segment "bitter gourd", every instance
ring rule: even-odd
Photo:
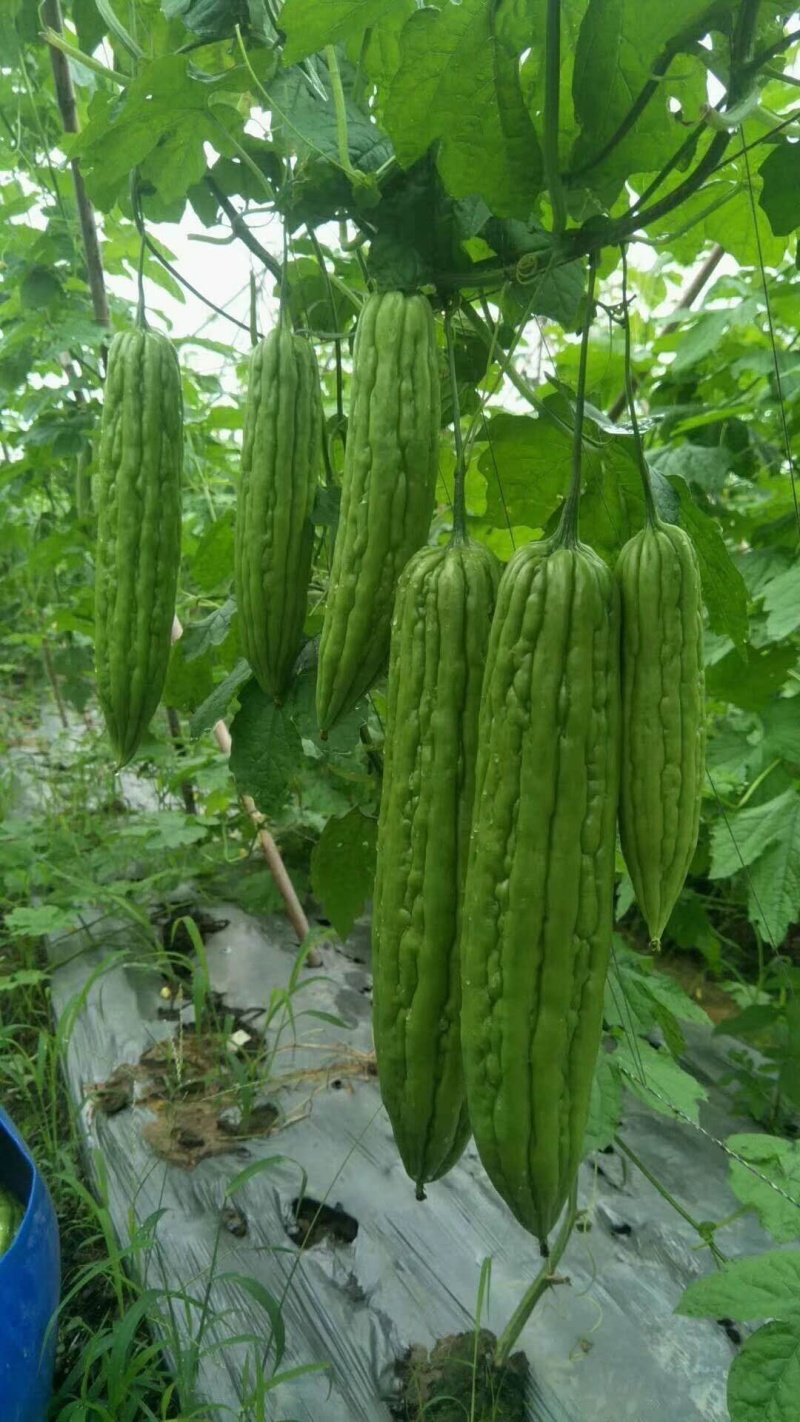
[[[426,297],[386,291],[368,296],[359,318],[354,345],[352,388],[338,525],[319,654],[317,681],[317,714],[321,731],[328,731],[374,683],[388,657],[393,604],[398,577],[413,552],[426,542],[434,503],[440,414],[440,390],[433,316]]]
[[[685,880],[697,844],[704,772],[705,727],[701,583],[697,557],[691,539],[681,528],[655,519],[624,545],[616,566],[621,597],[622,635],[622,754],[619,817],[622,850],[636,896],[653,941],[659,941]]]
[[[98,515],[95,567],[95,659],[98,696],[119,766],[131,759],[159,703],[168,668],[181,547],[181,511],[180,492],[183,452],[183,420],[180,370],[174,348],[166,337],[154,331],[139,329],[116,333],[110,345],[101,430],[96,498]]]
[[[462,947],[462,1039],[468,1106],[476,1144],[488,1175],[518,1220],[540,1240],[543,1249],[568,1195],[579,1164],[602,1025],[603,994],[611,943],[619,760],[619,606],[614,576],[590,548],[556,539],[525,546],[512,557],[501,580],[489,647],[480,714],[475,806],[466,885]]]
[[[245,412],[241,474],[237,507],[235,549],[235,587],[243,650],[263,690],[276,701],[285,695],[302,640],[313,553],[312,513],[321,465],[322,413],[318,366],[311,342],[278,326],[254,349],[250,362],[248,395]]]
[[[487,548],[458,539],[446,548],[425,548],[414,554],[400,577],[392,628],[384,768],[378,832],[377,870],[373,910],[373,1020],[380,1088],[403,1163],[423,1199],[425,1183],[439,1177],[457,1161],[470,1135],[465,1103],[459,1027],[460,991],[459,934],[474,790],[480,696],[499,566]]]

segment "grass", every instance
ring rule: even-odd
[[[221,857],[213,816],[201,827],[175,808],[168,777],[157,764],[147,789],[162,805],[157,815],[123,804],[112,778],[102,773],[92,747],[55,745],[12,760],[35,785],[33,813],[23,819],[12,816],[20,794],[19,779],[9,772],[0,790],[0,1098],[28,1143],[51,1193],[60,1225],[63,1276],[54,1397],[50,1416],[60,1422],[220,1421],[232,1415],[228,1408],[208,1406],[197,1395],[198,1367],[206,1349],[216,1348],[212,1311],[208,1280],[184,1280],[180,1289],[148,1287],[142,1280],[159,1274],[159,1214],[138,1223],[132,1210],[127,1242],[119,1244],[109,1210],[102,1157],[88,1158],[75,1108],[66,1090],[64,1064],[76,1003],[56,1022],[52,1007],[44,934],[79,932],[79,905],[99,906],[101,930],[122,919],[125,939],[111,952],[158,953],[166,976],[179,964],[151,922],[150,906],[192,877],[211,875]],[[271,1394],[280,1380],[285,1334],[280,1303],[251,1279],[234,1280],[261,1309],[264,1322],[257,1335],[236,1341],[245,1348],[245,1396],[236,1416],[247,1422],[272,1422]],[[184,923],[201,966],[188,989],[206,1040],[224,1063],[231,1020],[217,1017],[210,995],[201,939],[192,920]],[[261,1055],[239,1063],[230,1077],[245,1115],[258,1085],[268,1078],[271,1062]],[[297,985],[297,967],[286,989],[270,1006],[273,1021],[288,1008]],[[131,874],[132,849],[139,853]]]

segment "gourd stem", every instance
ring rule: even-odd
[[[144,264],[147,242],[141,203],[139,187],[138,170],[135,166],[131,173],[130,188],[131,200],[134,222],[140,237],[140,250],[137,268],[137,308],[136,323],[138,328],[142,330],[147,329],[145,296],[144,289]]]
[[[657,514],[650,476],[645,456],[635,405],[631,358],[631,328],[628,298],[628,273],[626,248],[624,243],[621,247],[623,282],[623,312],[625,345],[624,364],[625,392],[634,441],[634,445],[643,491],[646,523],[648,527],[653,527],[657,521]]]
[[[583,329],[582,333],[573,438],[572,477],[559,524],[553,539],[553,547],[573,547],[577,544],[579,535],[579,509],[582,475],[583,432],[589,337],[594,313],[594,297],[597,265],[599,254],[595,253],[589,259],[589,276]]]
[[[282,259],[281,276],[278,286],[279,310],[279,326],[281,331],[285,330],[289,321],[287,309],[288,299],[288,281],[287,277],[288,271],[289,243],[288,227],[284,222],[282,233]]]
[[[531,1286],[525,1294],[497,1342],[494,1354],[494,1367],[503,1368],[512,1350],[539,1300],[548,1289],[558,1282],[564,1282],[555,1277],[555,1272],[569,1242],[577,1216],[577,1179],[570,1190],[567,1212],[563,1224],[551,1253]]]
[[[467,539],[467,517],[465,488],[466,472],[466,460],[461,428],[457,375],[455,360],[455,344],[453,335],[451,314],[447,313],[445,320],[445,324],[451,394],[453,406],[453,424],[456,459],[454,474],[453,503],[453,538],[457,543]]]
[[[258,342],[257,309],[257,294],[255,276],[251,269],[249,278],[250,312],[250,333],[251,345],[254,349]]]
[[[566,228],[567,214],[564,190],[559,169],[559,124],[561,45],[561,0],[548,0],[546,28],[543,156],[547,183],[553,214],[554,232],[561,232]]]

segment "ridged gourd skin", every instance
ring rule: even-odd
[[[543,542],[525,546],[513,556],[502,577],[492,629],[480,713],[476,794],[466,887],[462,941],[462,1039],[468,1107],[477,1148],[490,1179],[518,1220],[547,1248],[546,1240],[566,1201],[580,1162],[593,1076],[601,1038],[603,998],[612,934],[620,727],[618,591],[611,572],[590,548]]]
[[[441,1177],[459,1158],[469,1137],[460,1043],[460,926],[473,801],[481,687],[500,566],[487,547],[457,541],[446,548],[425,548],[413,555],[400,578],[392,627],[384,767],[378,834],[377,871],[373,907],[373,1021],[380,1088],[403,1164],[423,1199],[425,1183]]]
[[[110,345],[100,439],[96,496],[98,518],[95,560],[95,660],[98,697],[119,767],[131,760],[159,703],[167,675],[181,552],[181,482],[183,455],[183,414],[180,369],[172,343],[160,333],[138,329],[115,334]]]
[[[244,424],[241,475],[237,503],[235,547],[235,587],[243,651],[265,693],[277,701],[285,695],[302,642],[312,564],[314,531],[312,513],[321,470],[323,417],[318,366],[311,342],[277,326],[256,346],[251,356]]]
[[[697,845],[705,764],[705,719],[701,580],[696,552],[689,536],[679,527],[657,521],[628,540],[619,556],[616,573],[621,595],[622,637],[621,641],[623,730],[619,818],[622,850],[639,905],[653,941],[659,941],[682,888]]]
[[[339,515],[319,656],[317,680],[317,715],[321,732],[329,730],[369,690],[385,666],[388,658],[393,607],[398,577],[411,555],[427,540],[434,504],[440,424],[440,385],[435,340],[435,325],[429,301],[421,295],[388,292],[369,295],[360,314],[355,335],[351,396]]]

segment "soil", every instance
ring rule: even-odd
[[[528,1362],[523,1352],[513,1354],[504,1368],[498,1369],[494,1366],[495,1336],[487,1330],[481,1330],[477,1335],[473,1332],[449,1336],[438,1341],[430,1353],[422,1347],[412,1347],[396,1367],[401,1393],[390,1403],[390,1410],[398,1422],[416,1422],[423,1416],[442,1422],[464,1422],[465,1417],[474,1418],[475,1422],[527,1422],[526,1393]]]

